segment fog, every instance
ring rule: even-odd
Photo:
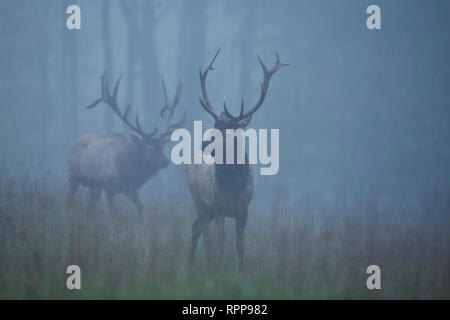
[[[249,127],[280,129],[280,171],[274,176],[256,176],[254,206],[265,204],[269,193],[285,201],[308,195],[325,201],[344,191],[348,196],[369,194],[377,189],[384,197],[413,200],[425,194],[438,192],[447,196],[450,189],[450,112],[449,108],[450,52],[450,23],[448,16],[450,5],[448,1],[376,1],[382,12],[382,30],[368,30],[366,8],[374,1],[236,1],[108,1],[26,1],[0,0],[0,97],[0,166],[2,171],[17,175],[50,172],[62,182],[67,180],[67,156],[69,148],[81,134],[120,132],[129,135],[130,131],[103,105],[91,110],[84,108],[100,96],[100,75],[106,70],[110,85],[123,73],[119,97],[123,109],[131,100],[146,130],[160,122],[159,113],[163,100],[160,78],[164,76],[170,96],[174,93],[178,80],[184,84],[179,108],[187,110],[186,128],[192,130],[194,120],[204,120],[204,127],[213,126],[212,118],[201,108],[198,98],[200,91],[198,68],[206,66],[219,47],[221,52],[208,79],[209,97],[220,112],[224,95],[231,110],[237,115],[242,95],[248,109],[258,101],[262,73],[255,54],[259,53],[268,67],[275,63],[275,51],[279,52],[281,61],[291,64],[274,75],[264,104],[254,116]],[[183,167],[172,164],[147,184],[146,188],[160,190],[165,197],[189,197]],[[67,30],[66,6],[77,3],[81,9],[81,30]],[[166,147],[168,156],[175,142]]]

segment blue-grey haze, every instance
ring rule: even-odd
[[[349,194],[365,194],[377,189],[385,196],[412,200],[426,193],[439,192],[447,195],[450,189],[450,36],[450,1],[374,1],[356,0],[338,1],[288,0],[136,1],[132,7],[136,19],[127,20],[121,1],[109,1],[109,39],[105,39],[103,1],[95,0],[65,1],[0,0],[0,163],[2,170],[17,174],[51,171],[65,182],[68,148],[83,133],[106,133],[112,128],[104,106],[91,110],[83,108],[100,96],[100,74],[106,69],[111,83],[123,71],[124,77],[119,97],[124,106],[130,99],[143,116],[143,122],[148,129],[157,122],[162,96],[159,79],[164,74],[170,94],[174,92],[177,80],[183,80],[184,88],[180,105],[189,112],[187,128],[192,129],[194,119],[203,119],[208,126],[213,124],[198,102],[199,91],[198,68],[207,64],[219,46],[222,51],[208,80],[209,95],[217,108],[221,108],[224,95],[233,111],[237,113],[241,94],[249,107],[258,99],[261,72],[254,53],[259,52],[267,65],[273,64],[277,50],[283,62],[291,64],[274,75],[264,106],[252,119],[252,128],[280,128],[280,170],[278,175],[257,177],[254,203],[264,204],[268,194],[282,197],[286,191],[290,200],[306,194],[325,200],[344,190]],[[169,197],[188,196],[183,169],[172,166],[149,183],[149,188],[157,188]],[[82,14],[82,30],[67,31],[65,7],[70,4],[80,5]],[[369,31],[366,27],[366,7],[377,3],[382,9],[382,30]],[[118,120],[114,119],[114,131],[129,133]],[[139,35],[129,26],[138,23]]]

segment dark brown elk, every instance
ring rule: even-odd
[[[170,164],[164,153],[164,146],[170,139],[170,134],[184,123],[185,116],[177,123],[171,123],[179,100],[181,89],[181,84],[178,85],[173,102],[169,104],[164,80],[162,81],[165,103],[160,113],[161,118],[166,120],[165,131],[158,135],[157,127],[150,133],[146,133],[142,128],[137,114],[134,125],[129,119],[129,113],[131,109],[130,103],[123,113],[118,105],[117,98],[121,77],[117,80],[112,95],[110,94],[105,73],[101,77],[101,97],[86,108],[91,109],[103,102],[112,110],[133,133],[130,137],[119,134],[103,135],[85,134],[72,146],[69,156],[69,189],[67,197],[67,208],[72,207],[74,196],[79,186],[83,185],[90,188],[90,196],[86,212],[93,212],[104,189],[111,212],[116,210],[114,199],[116,194],[124,193],[136,206],[142,219],[143,206],[138,196],[138,190],[156,174]]]
[[[217,254],[217,261],[221,262],[223,258],[225,235],[225,217],[236,218],[236,246],[239,270],[242,270],[244,265],[243,259],[244,251],[244,230],[247,222],[248,212],[248,206],[252,198],[254,189],[253,182],[253,171],[248,162],[248,155],[246,154],[245,164],[237,164],[236,157],[236,152],[234,152],[234,164],[191,164],[187,166],[187,178],[197,215],[196,219],[192,226],[191,244],[189,256],[190,266],[194,261],[196,248],[199,237],[203,234],[206,256],[210,264],[213,254]],[[241,98],[241,107],[239,116],[234,116],[229,112],[225,103],[223,112],[218,117],[208,98],[206,86],[206,79],[209,71],[213,69],[213,65],[220,51],[219,50],[205,70],[200,70],[200,77],[201,91],[200,104],[213,118],[215,122],[214,127],[222,132],[224,138],[228,129],[243,129],[250,123],[252,116],[262,105],[266,96],[272,76],[282,67],[287,65],[280,62],[277,52],[275,65],[269,70],[265,65],[258,54],[257,57],[263,71],[263,80],[261,84],[261,91],[259,99],[255,106],[248,111],[244,113],[244,103]],[[212,251],[209,234],[209,226],[214,219],[218,233],[218,242],[219,246],[217,252]],[[235,137],[235,149],[237,141]],[[226,148],[223,153],[225,157]]]

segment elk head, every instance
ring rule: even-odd
[[[133,123],[129,121],[129,113],[132,107],[131,102],[127,107],[123,113],[118,105],[117,98],[118,91],[122,75],[119,78],[115,84],[113,93],[111,96],[108,86],[105,71],[101,78],[101,97],[85,108],[92,109],[102,102],[106,103],[110,108],[134,134],[132,134],[131,139],[133,144],[133,148],[138,155],[142,157],[144,164],[151,166],[158,170],[169,166],[169,161],[164,153],[164,147],[170,141],[170,137],[173,131],[184,124],[186,117],[185,111],[181,120],[171,124],[177,106],[179,102],[181,90],[181,83],[178,84],[173,102],[169,103],[168,96],[164,80],[162,77],[162,85],[164,97],[164,104],[160,112],[160,116],[165,122],[165,130],[160,134],[158,134],[158,128],[155,126],[152,132],[148,133],[143,130],[140,121],[138,112]]]
[[[224,111],[218,116],[215,112],[208,98],[206,87],[206,80],[209,70],[214,70],[213,65],[221,49],[219,49],[208,66],[204,71],[200,70],[201,95],[199,98],[202,107],[214,118],[215,122],[214,127],[225,133],[226,129],[243,129],[250,123],[252,116],[262,105],[266,96],[271,78],[281,67],[288,66],[288,64],[281,63],[277,51],[276,54],[276,60],[275,64],[271,69],[267,69],[260,56],[257,53],[257,58],[263,70],[263,80],[260,84],[261,88],[260,98],[254,107],[247,112],[244,113],[244,102],[241,96],[241,107],[239,116],[234,116],[228,111],[225,99],[223,107]]]

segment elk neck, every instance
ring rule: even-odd
[[[215,164],[215,170],[216,180],[220,187],[230,196],[235,197],[242,193],[246,187],[248,182],[250,169],[248,159],[248,155],[249,154],[245,153],[245,164],[237,164],[237,138],[235,138],[234,145],[234,159],[233,164]],[[210,143],[209,141],[202,144],[203,150]],[[226,148],[224,148],[223,153],[223,158],[226,159]],[[214,156],[214,151],[211,155]]]
[[[160,168],[153,164],[145,160],[144,155],[144,148],[140,145],[133,143],[128,145],[126,152],[122,152],[120,156],[117,160],[117,164],[120,168],[119,172],[121,172],[121,179],[126,185],[130,185],[138,187],[142,186],[144,184],[153,176],[158,172]]]

